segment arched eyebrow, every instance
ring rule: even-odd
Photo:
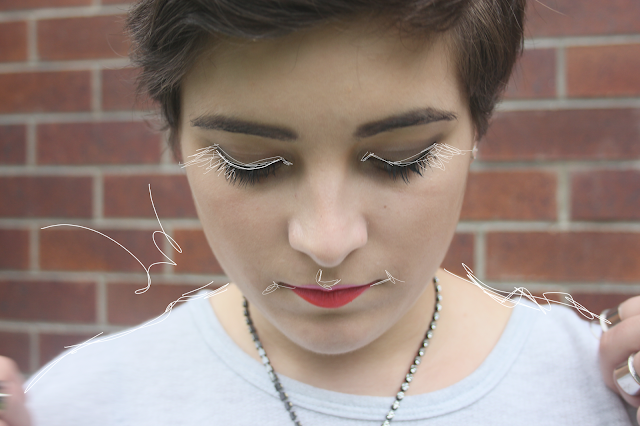
[[[191,120],[191,126],[209,130],[216,130],[250,135],[290,142],[295,142],[299,137],[296,131],[289,128],[250,121],[233,117],[217,114],[213,115],[204,115]],[[381,133],[418,125],[423,125],[439,121],[451,121],[457,119],[457,115],[450,111],[429,107],[416,109],[359,125],[353,135],[354,139],[361,139],[371,137]]]

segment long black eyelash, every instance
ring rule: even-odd
[[[404,166],[392,165],[382,161],[378,160],[382,166],[382,170],[386,171],[391,178],[395,181],[398,175],[402,178],[405,183],[409,184],[409,172],[416,172],[419,176],[423,176],[422,172],[425,166],[420,164],[427,163],[425,164],[431,168],[428,162],[421,159],[419,162]]]
[[[223,164],[225,176],[229,176],[227,179],[231,185],[235,185],[236,181],[241,186],[245,186],[248,184],[252,186],[260,181],[261,178],[265,178],[272,174],[275,176],[275,171],[279,163],[274,163],[262,168],[249,170],[245,170],[235,167],[225,161]]]
[[[422,171],[423,172],[427,166],[431,169],[431,165],[429,161],[429,156],[434,157],[434,153],[428,151],[414,163],[406,165],[393,165],[374,157],[372,158],[382,165],[381,170],[386,171],[391,178],[395,181],[399,175],[407,185],[409,182],[409,172],[413,172],[423,177]]]

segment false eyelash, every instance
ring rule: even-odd
[[[205,148],[201,148],[197,149],[195,154],[188,157],[193,158],[182,165],[183,168],[193,165],[201,167],[205,167],[205,174],[215,169],[219,174],[224,173],[225,179],[234,185],[238,180],[240,185],[253,184],[258,181],[262,177],[266,177],[271,173],[275,174],[275,170],[279,161],[288,166],[293,164],[280,156],[272,157],[249,163],[242,163],[236,160],[221,149],[218,144],[214,144]]]
[[[422,151],[414,155],[403,160],[395,161],[390,161],[382,158],[371,152],[367,152],[360,160],[365,161],[372,157],[383,163],[381,168],[385,171],[395,180],[398,174],[402,178],[405,183],[409,183],[409,171],[414,172],[421,176],[428,166],[430,170],[434,167],[445,171],[445,165],[453,156],[463,154],[463,151],[445,143],[435,143]]]

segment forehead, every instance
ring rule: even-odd
[[[428,106],[459,112],[465,103],[461,96],[452,59],[444,36],[419,40],[399,37],[393,30],[381,31],[366,23],[346,26],[326,25],[275,39],[254,41],[246,40],[227,40],[218,42],[200,57],[183,82],[183,104],[184,118],[189,120],[202,113],[243,113],[266,118],[275,113],[295,118],[332,118],[334,123],[355,116],[375,117],[385,112]]]

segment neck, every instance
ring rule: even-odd
[[[345,393],[387,396],[395,395],[400,383],[423,340],[429,326],[435,303],[435,289],[431,282],[410,309],[390,328],[373,341],[355,350],[346,353],[326,355],[307,350],[290,340],[262,315],[259,309],[250,304],[249,310],[261,341],[277,373],[317,387]],[[434,341],[438,333],[434,332]]]
[[[433,285],[429,285],[405,315],[388,331],[367,345],[354,351],[338,355],[323,355],[308,351],[292,342],[280,333],[250,304],[250,311],[260,338],[276,373],[319,388],[350,394],[391,397],[395,395],[422,339],[433,311],[435,299]],[[461,279],[438,270],[437,274],[442,287],[443,307],[436,329],[412,383],[407,395],[426,393],[453,385],[477,369],[494,347],[509,319],[511,309],[501,306],[478,289]],[[243,295],[234,284],[225,292],[209,300],[222,326],[233,341],[247,354],[262,364],[246,325],[242,307]]]

